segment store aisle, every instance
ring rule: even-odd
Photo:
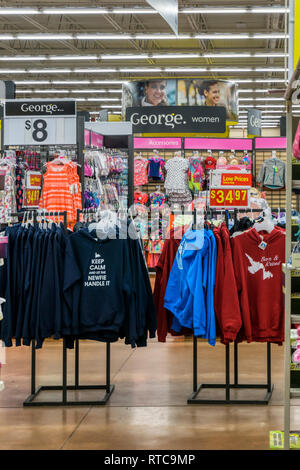
[[[185,405],[192,386],[192,339],[171,339],[165,344],[150,340],[148,347],[132,350],[121,342],[112,345],[112,382],[117,386],[107,407],[60,407],[23,408],[22,404],[30,389],[30,349],[25,347],[7,349],[7,365],[2,367],[2,379],[5,383],[5,390],[0,393],[0,449],[195,449],[268,449],[270,430],[281,429],[283,417],[282,396],[283,364],[283,348],[272,345],[272,376],[275,389],[270,406],[229,406]],[[266,344],[241,344],[240,349],[241,382],[265,382],[265,369]],[[104,381],[104,345],[92,342],[80,342],[81,383],[99,383]],[[61,343],[48,341],[37,354],[38,384],[54,384],[61,382]],[[213,349],[204,342],[199,344],[199,371],[204,382],[219,382],[223,380],[224,360],[224,348],[220,343]],[[74,351],[69,351],[68,356],[69,383],[72,383]],[[294,407],[292,427],[300,428],[300,412]],[[252,391],[251,398],[262,398],[263,391]],[[97,392],[91,391],[88,398],[94,399]],[[48,394],[47,399],[56,392],[43,392]],[[241,396],[249,395],[249,391],[243,391]]]

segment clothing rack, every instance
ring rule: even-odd
[[[79,385],[79,339],[75,340],[75,381],[74,385],[67,385],[67,351],[66,340],[64,337],[63,342],[62,375],[62,385],[44,386],[36,387],[36,344],[35,340],[32,340],[31,357],[31,393],[23,403],[23,406],[84,406],[105,405],[113,392],[115,387],[110,382],[110,342],[106,343],[106,383],[103,385]],[[67,395],[68,390],[78,391],[81,390],[105,390],[105,397],[101,400],[68,400]],[[62,391],[62,397],[60,401],[51,400],[43,401],[35,401],[39,393],[45,391]],[[36,223],[37,218],[39,215],[43,216],[52,215],[54,212],[42,212],[40,215],[37,211],[33,211],[33,219]],[[67,228],[67,211],[54,213],[56,215],[64,215],[64,227]],[[17,214],[10,214],[13,216]]]
[[[197,337],[193,335],[193,392],[189,397],[187,401],[188,404],[237,404],[260,405],[268,404],[273,392],[274,386],[271,380],[271,344],[267,342],[267,383],[263,384],[243,384],[239,383],[238,344],[235,340],[234,345],[234,383],[231,383],[230,378],[230,344],[225,345],[225,384],[207,383],[198,384],[198,353],[197,349],[198,344]],[[231,389],[247,389],[251,390],[256,389],[261,389],[268,391],[263,399],[231,399]],[[198,398],[198,394],[204,389],[225,389],[225,398],[221,399],[204,399]],[[237,218],[238,212],[243,213],[251,212],[251,209],[234,209],[234,218]],[[224,210],[220,210],[210,209],[215,214],[224,214]],[[262,209],[252,209],[253,214],[262,212]],[[194,211],[194,226],[195,228],[196,215],[196,211]],[[226,224],[228,227],[228,220],[226,216]]]

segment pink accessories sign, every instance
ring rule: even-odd
[[[102,148],[103,146],[103,135],[95,133],[96,132],[91,132],[91,147]]]
[[[85,146],[88,147],[90,146],[90,139],[91,131],[87,129],[85,129],[84,132],[84,138]]]
[[[221,139],[217,138],[185,138],[184,145],[184,149],[197,150],[252,150],[252,139],[240,139],[236,138],[232,139],[228,138]]]
[[[258,149],[286,149],[286,137],[271,137],[269,138],[263,137],[259,138],[255,138],[255,148]]]
[[[165,137],[159,138],[153,137],[155,138],[143,138],[138,137],[134,138],[134,148],[137,149],[181,149],[182,143],[180,138]]]

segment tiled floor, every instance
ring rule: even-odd
[[[116,388],[106,407],[49,407],[23,408],[23,401],[30,392],[30,348],[7,348],[7,364],[3,366],[1,378],[5,383],[5,389],[0,394],[0,449],[225,449],[269,449],[269,430],[283,429],[283,347],[272,346],[272,378],[275,388],[270,404],[266,406],[232,405],[186,405],[187,398],[192,390],[192,341],[188,339],[170,339],[164,344],[151,340],[146,348],[132,349],[121,342],[112,345],[111,363],[112,381]],[[241,344],[239,348],[240,382],[262,383],[266,382],[266,344]],[[105,344],[81,341],[80,346],[80,362],[81,384],[105,383]],[[48,341],[37,353],[38,385],[61,384],[61,342]],[[224,382],[225,349],[219,343],[214,349],[202,341],[199,345],[199,376],[203,382]],[[300,405],[292,407],[292,429],[300,429]],[[74,350],[68,353],[68,382],[72,384],[74,368]],[[263,398],[265,391],[247,391],[239,392],[239,397]],[[88,399],[97,399],[103,392],[88,392]],[[212,397],[223,395],[223,391],[212,391],[206,392]],[[58,398],[57,392],[42,392],[54,399]],[[79,397],[87,397],[86,392],[80,392]]]

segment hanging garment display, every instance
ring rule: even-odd
[[[276,152],[273,153],[272,157],[264,161],[261,167],[257,178],[257,182],[263,187],[267,187],[267,188],[276,190],[277,189],[281,189],[285,187],[286,173],[286,166],[285,162],[280,159],[281,158],[276,157]]]
[[[185,159],[178,155],[167,161],[165,165],[165,168],[167,172],[164,186],[165,186],[167,197],[168,195],[168,201],[172,204],[178,203],[179,204],[185,204],[191,202],[192,198],[191,192],[188,187],[188,176],[189,162]]]
[[[134,186],[140,186],[148,183],[148,160],[140,155],[138,155],[138,156],[134,158]]]
[[[46,172],[43,178],[43,186],[39,206],[40,209],[44,209],[50,212],[58,212],[67,211],[68,226],[72,228],[76,222],[77,218],[77,210],[82,208],[81,196],[79,178],[77,171],[77,164],[68,160],[68,159],[57,158],[51,162],[46,162]]]
[[[66,338],[68,347],[73,348],[74,339],[92,339],[102,341],[116,341],[120,338],[125,338],[125,343],[133,346],[146,346],[148,335],[154,338],[156,329],[156,313],[149,278],[138,239],[125,238],[121,234],[124,227],[115,230],[116,239],[109,238],[109,232],[103,237],[103,228],[106,224],[100,226],[101,238],[97,238],[98,230],[83,228],[69,236],[62,225],[52,224],[49,228],[31,225],[25,226],[18,224],[6,229],[8,237],[8,256],[0,270],[0,294],[6,301],[3,307],[3,320],[1,324],[1,338],[7,346],[11,346],[14,337],[17,345],[29,345],[33,339],[37,341],[37,348],[42,347],[44,339],[52,336],[56,339]],[[126,231],[128,223],[124,222]]]

